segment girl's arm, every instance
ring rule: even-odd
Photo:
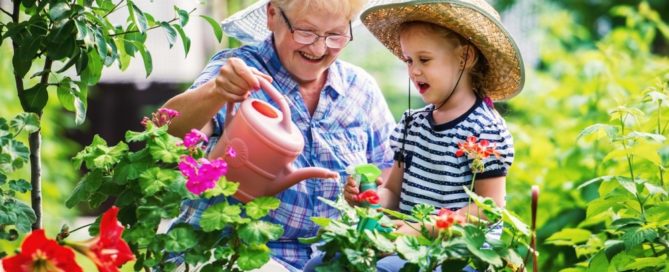
[[[396,160],[391,169],[388,177],[378,189],[378,193],[380,200],[381,206],[388,209],[397,210],[399,209],[399,201],[404,170],[404,168],[400,166]]]
[[[474,184],[474,192],[479,195],[483,197],[488,197],[492,199],[498,207],[503,208],[505,207],[506,186],[506,176],[496,177],[484,179],[476,180]],[[483,214],[479,214],[479,210],[477,206],[472,201],[472,203],[456,211],[459,214],[463,216],[463,217],[467,215],[467,211],[469,211],[469,215],[475,216],[484,219],[486,219]]]

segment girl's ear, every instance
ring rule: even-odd
[[[478,49],[474,46],[470,44],[469,44],[465,46],[465,51],[463,54],[463,60],[466,60],[466,65],[464,66],[468,69],[470,69],[474,67],[478,61],[479,56]]]

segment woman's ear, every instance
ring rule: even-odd
[[[276,10],[270,1],[267,5],[267,11],[266,9],[267,17],[267,27],[272,33],[273,31],[273,29],[275,18],[277,14]]]

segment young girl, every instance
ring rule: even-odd
[[[480,217],[475,203],[468,204],[470,199],[462,187],[470,188],[474,174],[470,166],[473,161],[465,156],[456,156],[460,144],[473,136],[480,141],[485,140],[494,146],[499,156],[491,156],[483,161],[483,169],[477,170],[474,191],[478,195],[492,198],[500,208],[505,206],[505,196],[506,174],[512,163],[514,154],[512,138],[503,119],[493,106],[492,101],[508,99],[520,92],[524,81],[523,65],[520,54],[512,38],[501,25],[498,13],[483,0],[408,1],[400,3],[396,0],[391,0],[392,4],[380,5],[369,9],[361,15],[364,24],[377,38],[407,65],[409,77],[428,106],[406,112],[391,136],[391,146],[395,152],[395,162],[389,177],[378,190],[382,207],[409,213],[416,204],[425,203],[440,208],[447,208],[463,216],[469,214]],[[405,263],[398,256],[389,256],[376,263],[380,271],[398,271]],[[354,196],[358,194],[358,188],[353,179],[348,179],[344,194],[349,203],[355,204]],[[409,234],[416,233],[411,226],[400,225],[397,231]]]
[[[471,160],[465,156],[457,156],[458,144],[464,142],[471,136],[488,141],[500,155],[485,158],[483,171],[475,175],[474,191],[479,195],[492,198],[498,206],[504,207],[506,174],[513,161],[513,142],[504,120],[494,108],[492,100],[508,99],[521,91],[524,80],[521,56],[512,38],[501,25],[497,12],[484,1],[413,1],[376,6],[364,12],[362,16],[363,22],[375,36],[407,65],[409,76],[427,106],[418,110],[408,110],[403,116],[391,137],[391,146],[395,152],[395,164],[389,177],[378,190],[382,206],[408,213],[417,203],[425,203],[440,208],[448,208],[463,216],[468,213],[477,216],[478,210],[473,203],[468,205],[469,198],[463,190],[463,186],[470,187],[472,180]],[[358,190],[354,181],[350,178],[345,189],[345,197],[350,203]],[[398,230],[410,232],[414,229],[404,226]]]

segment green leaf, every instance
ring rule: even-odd
[[[377,231],[372,232],[372,231],[365,229],[364,232],[365,236],[372,242],[375,248],[382,252],[393,252],[394,248],[394,242],[384,236]]]
[[[569,228],[565,228],[555,233],[546,239],[546,243],[550,244],[559,245],[576,245],[585,242],[590,238],[591,232],[587,230],[581,229]]]
[[[143,44],[135,43],[136,48],[142,57],[146,74],[147,79],[152,72],[153,65],[152,62],[152,57],[150,53]]]
[[[424,259],[428,257],[428,249],[424,246],[420,245],[416,237],[410,236],[400,236],[395,242],[397,251],[402,257],[410,263],[419,263],[421,259]]]
[[[11,190],[23,193],[30,191],[31,191],[32,188],[31,183],[23,179],[19,179],[17,180],[10,180],[9,183],[9,187]]]
[[[240,217],[241,211],[240,207],[227,204],[228,203],[223,202],[209,207],[203,212],[200,223],[202,230],[206,232],[218,230],[222,230],[226,225],[241,222],[244,220]]]
[[[93,193],[101,186],[103,178],[102,177],[102,173],[99,171],[93,171],[88,173],[82,178],[74,189],[72,193],[65,203],[68,208],[72,208],[80,202],[88,200]]]
[[[641,271],[648,268],[654,268],[653,271],[661,271],[662,267],[663,269],[667,263],[667,259],[666,255],[661,257],[636,257],[634,261],[624,267],[625,271],[629,270],[634,271]]]
[[[148,197],[152,196],[157,193],[162,189],[168,186],[173,182],[171,181],[177,180],[178,173],[174,170],[162,169],[158,167],[153,167],[143,172],[140,176],[140,186],[145,196]]]
[[[40,128],[40,120],[36,113],[24,112],[18,114],[15,118],[11,120],[10,125],[11,129],[15,131],[15,132],[24,131],[28,133],[32,133],[38,131]]]
[[[245,271],[259,268],[269,261],[271,250],[264,245],[258,245],[251,247],[242,247],[239,253],[239,259],[237,260],[237,264],[239,268]]]
[[[178,25],[175,24],[174,27],[177,31],[183,43],[185,54],[187,56],[190,49],[190,45],[191,43],[190,39],[185,33],[182,27]]]
[[[332,219],[325,217],[315,217],[315,216],[310,218],[313,222],[322,228],[326,228],[332,221]]]
[[[231,196],[235,194],[240,184],[236,182],[227,181],[226,176],[221,176],[216,184],[216,186],[204,192],[203,197],[206,198],[212,198],[221,195],[227,196]]]
[[[265,221],[253,221],[243,226],[239,231],[239,236],[241,240],[249,244],[264,244],[271,240],[276,240],[282,236],[284,231],[282,226],[277,224],[273,224]]]
[[[623,241],[627,250],[630,250],[639,245],[645,241],[651,242],[657,238],[659,234],[655,230],[651,229],[641,228],[633,228],[625,231],[621,238]]]
[[[149,151],[152,157],[156,160],[168,163],[177,163],[180,158],[180,154],[175,151],[179,140],[176,138],[166,134],[162,134],[154,139],[155,141],[148,142]]]
[[[183,27],[188,23],[189,19],[189,13],[186,11],[181,9],[176,6],[174,6],[174,8],[179,18],[179,26]]]
[[[29,148],[25,146],[22,142],[10,138],[8,139],[0,139],[0,155],[4,155],[7,159],[7,164],[8,162],[12,169],[8,169],[9,172],[22,168],[23,164],[27,162],[29,158]]]
[[[58,2],[51,6],[48,11],[49,17],[52,21],[57,21],[66,17],[70,8],[68,4],[64,2]]]
[[[19,99],[23,109],[27,112],[31,112],[41,114],[42,110],[46,104],[48,99],[48,95],[47,90],[45,85],[39,83],[34,86],[19,93]]]
[[[137,7],[133,1],[128,0],[127,3],[129,14],[129,16],[134,24],[137,26],[140,33],[145,33],[148,27],[147,24],[148,26],[147,20],[143,12]]]
[[[165,31],[168,43],[170,48],[172,48],[173,45],[176,41],[176,37],[177,33],[175,29],[169,24],[166,22],[161,22],[160,25]]]
[[[88,61],[84,68],[82,68],[81,76],[81,80],[83,84],[90,85],[94,85],[98,83],[100,79],[101,75],[102,67],[103,69],[102,61],[98,52],[93,50],[86,54],[87,57],[81,59]]]
[[[165,250],[172,252],[182,252],[196,246],[198,242],[196,233],[195,232],[190,225],[184,224],[177,226],[173,228],[167,233],[165,241]]]
[[[17,216],[15,225],[17,230],[22,233],[27,233],[31,230],[31,226],[36,220],[36,216],[32,208],[28,205],[17,200],[12,203],[10,208],[15,212]]]
[[[216,37],[217,41],[220,43],[222,39],[222,35],[223,33],[222,29],[220,25],[217,21],[210,17],[205,15],[200,15],[200,17],[201,17],[207,21],[212,28]]]
[[[259,219],[267,215],[270,211],[278,208],[280,204],[280,201],[274,197],[260,197],[253,200],[245,205],[246,214],[253,219]]]
[[[617,127],[611,125],[605,124],[595,124],[586,128],[577,136],[577,140],[583,138],[590,140],[598,140],[603,138],[614,139],[617,134]]]

